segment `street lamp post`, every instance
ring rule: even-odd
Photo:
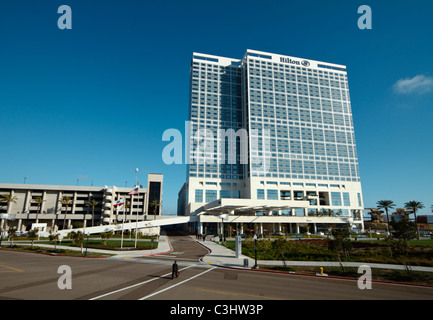
[[[88,248],[88,244],[90,232],[88,233],[87,234],[86,246],[85,257],[87,257]]]
[[[255,266],[254,264],[253,269],[257,269],[258,268],[257,261],[257,235],[254,235],[255,247],[254,246],[255,254]]]

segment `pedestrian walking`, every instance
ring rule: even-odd
[[[179,274],[178,267],[176,260],[172,266],[172,278],[173,280],[175,275],[177,279]]]

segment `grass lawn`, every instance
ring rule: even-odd
[[[72,250],[58,249],[58,247],[55,251],[54,248],[36,247],[38,246],[34,245],[33,248],[30,246],[15,245],[11,247],[9,246],[4,246],[0,247],[0,250],[10,250],[27,252],[38,253],[48,254],[55,255],[78,256],[84,256],[85,252],[85,248],[82,255],[80,251]],[[87,255],[89,257],[108,257],[113,255],[108,254],[96,253],[92,252],[88,252]]]
[[[158,248],[158,242],[144,241],[137,240],[137,248],[134,248],[135,244],[135,240],[125,239],[123,241],[123,248],[121,248],[121,239],[114,238],[114,239],[107,240],[106,246],[101,239],[94,239],[90,238],[86,247],[90,248],[106,250],[150,250]],[[57,242],[57,246],[66,246],[81,247],[78,245],[74,245],[70,239],[64,239],[63,241]],[[39,244],[45,244],[54,245],[54,242],[46,240],[48,241],[35,241],[33,246],[37,246]],[[86,245],[86,238],[83,242],[83,247],[85,251]]]
[[[286,241],[278,249],[275,245],[276,241],[262,240],[257,241],[257,256],[258,260],[267,260],[308,261],[338,261],[338,257],[336,253],[328,249],[328,241],[324,239],[322,240],[305,239],[301,240]],[[393,257],[388,243],[384,241],[374,240],[369,241],[351,241],[352,248],[347,255],[341,255],[342,261],[351,262],[381,263],[386,264],[401,264],[401,260],[397,259]],[[433,267],[433,240],[412,240],[409,244],[406,260],[411,266],[426,266]],[[254,241],[250,240],[244,240],[242,244],[242,253],[247,256],[254,258]],[[231,250],[235,249],[235,241],[227,241],[225,246]]]

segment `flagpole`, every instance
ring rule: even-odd
[[[136,223],[135,238],[135,248],[137,248],[137,243],[138,227],[138,210],[137,208],[136,217]]]
[[[121,249],[123,249],[123,241],[124,229],[125,213],[125,208],[126,198],[123,205],[123,214],[122,227],[121,242]]]

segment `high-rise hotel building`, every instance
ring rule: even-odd
[[[328,229],[330,224],[349,224],[353,230],[363,229],[362,210],[362,195],[346,67],[341,65],[252,50],[248,50],[241,60],[205,54],[193,53],[191,68],[189,118],[189,141],[187,169],[187,181],[179,193],[178,214],[197,216],[197,221],[192,227],[201,233],[217,232],[222,229],[221,221],[231,226],[230,230],[245,231],[245,227],[256,232],[317,232]]]

